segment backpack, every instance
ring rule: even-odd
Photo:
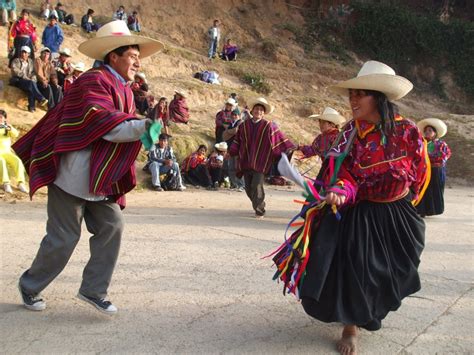
[[[169,173],[164,180],[164,181],[161,182],[161,185],[165,191],[173,191],[177,190],[179,186],[178,182],[178,178],[176,173]]]

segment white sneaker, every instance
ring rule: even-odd
[[[116,313],[117,313],[118,309],[111,302],[104,299],[98,299],[86,296],[78,292],[77,296],[79,299],[88,303],[94,307],[101,312],[107,314],[112,315]]]
[[[178,187],[178,191],[182,191],[186,190],[186,186],[183,185]]]
[[[47,308],[46,307],[46,303],[37,295],[33,295],[27,294],[25,291],[24,292],[19,282],[18,286],[24,307],[28,309],[28,310],[37,311],[42,311]]]
[[[24,183],[20,183],[18,186],[18,188],[22,193],[26,193],[27,195],[28,191]]]
[[[13,192],[11,185],[9,183],[5,183],[4,185],[4,189],[5,193],[7,193],[12,194]]]

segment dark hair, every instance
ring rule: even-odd
[[[397,105],[389,101],[387,97],[384,93],[378,91],[368,90],[364,90],[367,95],[374,97],[377,107],[379,113],[381,118],[380,127],[382,131],[386,136],[394,134],[395,122],[395,116],[399,114],[399,109]]]
[[[87,12],[87,15],[90,15],[94,13],[94,10],[89,8]]]
[[[135,9],[132,14],[138,14],[138,13]]]
[[[125,45],[127,46],[122,46],[115,49],[110,52],[105,56],[104,60],[104,64],[110,65],[110,56],[112,53],[116,53],[117,55],[122,56],[128,49],[132,48],[138,50],[139,50],[139,46],[137,45]]]
[[[5,110],[1,109],[0,110],[0,115],[4,116],[4,118],[7,118],[7,112]]]
[[[165,133],[161,133],[159,136],[159,140],[168,140],[171,136]]]
[[[57,7],[60,7],[64,5],[60,2],[58,2],[57,5]]]
[[[435,127],[431,126],[432,125],[428,125],[424,127],[423,132],[429,127],[430,127],[435,133],[437,137],[438,133]]]
[[[203,144],[202,144],[200,145],[199,146],[197,150],[198,150],[198,151],[202,149],[205,149],[203,150],[207,151],[207,146]]]
[[[26,14],[30,15],[30,14],[29,10],[25,9],[23,9],[22,8],[21,15]]]

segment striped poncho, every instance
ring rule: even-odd
[[[30,178],[30,197],[40,188],[54,182],[56,177],[61,153],[76,151],[91,147],[89,192],[97,195],[112,196],[123,206],[125,202],[123,195],[133,189],[136,184],[134,162],[139,152],[141,146],[141,142],[117,143],[110,142],[100,138],[119,124],[127,120],[136,118],[134,101],[131,89],[120,81],[106,67],[100,67],[89,71],[80,76],[67,93],[63,101],[48,113],[24,136],[15,143],[12,147],[23,162]]]
[[[240,125],[238,132],[234,137],[234,141],[229,151],[230,155],[239,157],[239,163],[237,169],[237,176],[241,177],[245,171],[255,171],[261,173],[268,174],[275,159],[291,148],[295,148],[295,145],[289,140],[285,136],[274,122],[262,119],[257,122],[253,122],[250,118]]]

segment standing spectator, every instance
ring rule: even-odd
[[[181,172],[186,180],[195,187],[206,187],[207,189],[211,189],[212,181],[207,164],[207,160],[206,156],[207,148],[205,145],[200,145],[197,150],[187,157],[183,162],[181,168]]]
[[[38,89],[36,81],[37,81],[35,73],[33,60],[29,57],[31,50],[29,46],[23,46],[20,50],[20,57],[13,60],[11,66],[11,72],[12,76],[10,80],[10,84],[19,88],[28,94],[28,109],[31,113],[35,111],[35,101],[38,101],[42,107],[47,107],[48,101],[41,93]]]
[[[175,94],[173,99],[169,105],[169,117],[170,121],[177,123],[183,123],[187,124],[190,118],[189,109],[186,102],[187,93],[184,92],[184,90],[175,90]]]
[[[230,156],[227,160],[227,170],[230,180],[231,188],[236,188],[240,192],[244,191],[244,179],[241,177],[237,177],[236,172],[237,167],[238,163],[238,156]],[[226,142],[229,148],[232,144],[235,136],[237,132],[239,127],[244,121],[240,117],[240,113],[237,108],[232,111],[231,115],[232,121],[223,133],[223,138]]]
[[[26,193],[28,192],[24,183],[25,181],[25,169],[21,160],[14,152],[11,148],[11,138],[16,138],[18,135],[18,131],[11,125],[7,122],[7,115],[6,110],[0,109],[0,170],[2,178],[1,177],[5,193],[13,193],[11,186],[8,168],[11,167],[13,171],[18,184],[18,188],[21,192]]]
[[[124,218],[121,211],[125,206],[125,194],[136,186],[135,161],[141,149],[140,137],[155,128],[150,120],[140,120],[136,117],[133,96],[128,83],[140,66],[140,59],[153,54],[164,47],[161,43],[150,38],[131,35],[126,24],[121,21],[113,21],[103,26],[96,37],[80,44],[78,48],[81,53],[93,59],[104,60],[106,65],[87,72],[74,84],[60,105],[50,111],[26,134],[14,144],[13,148],[24,163],[30,178],[30,192],[32,196],[41,187],[48,186],[48,218],[45,236],[31,265],[20,277],[19,286],[23,304],[28,310],[41,311],[47,307],[39,295],[61,272],[67,264],[81,236],[81,227],[83,220],[92,235],[90,242],[90,258],[82,274],[82,281],[77,297],[103,313],[114,314],[118,310],[106,297],[118,256],[124,225]]]
[[[73,70],[71,74],[67,76],[64,82],[64,93],[68,92],[68,91],[73,83],[80,77],[85,70],[85,65],[83,62],[79,62],[76,64],[71,64]]]
[[[227,39],[226,43],[224,44],[221,56],[222,59],[228,61],[236,61],[237,57],[238,47],[234,44],[231,43],[231,39]]]
[[[40,50],[40,56],[35,59],[34,64],[35,73],[37,78],[37,86],[42,95],[48,100],[48,109],[54,108],[55,104],[52,97],[53,96],[52,91],[50,84],[51,73],[55,70],[51,62],[51,52],[49,48],[45,47]]]
[[[430,162],[431,171],[429,184],[420,202],[416,207],[418,214],[423,217],[442,214],[444,211],[444,192],[446,176],[446,164],[451,155],[451,150],[445,141],[441,139],[447,132],[447,127],[445,123],[439,119],[435,118],[427,118],[420,121],[417,125],[427,142],[427,149]]]
[[[59,57],[53,60],[53,65],[57,73],[58,78],[58,82],[61,87],[65,86],[64,85],[65,78],[72,73],[71,57],[71,53],[70,49],[66,48],[65,48],[59,51]]]
[[[259,98],[250,103],[252,119],[246,121],[240,126],[230,150],[230,156],[239,156],[239,166],[237,170],[237,176],[244,176],[246,193],[251,201],[257,218],[262,218],[265,214],[265,207],[264,176],[269,173],[273,162],[283,154],[288,154],[295,147],[284,135],[279,129],[277,125],[271,121],[265,120],[264,115],[272,113],[273,107],[263,98]]]
[[[30,14],[28,10],[24,9],[21,12],[20,17],[12,26],[10,29],[9,36],[8,49],[9,51],[10,65],[12,60],[19,57],[21,50],[20,50],[23,46],[27,46],[30,48],[31,58],[35,59],[34,58],[34,53],[36,50],[36,43],[37,39],[36,28],[29,19]]]
[[[169,120],[168,105],[167,98],[165,97],[161,97],[158,102],[151,111],[148,117],[153,119],[156,122],[160,122],[162,125],[164,133],[168,135],[170,134],[169,129]]]
[[[217,52],[221,34],[219,26],[220,22],[216,19],[213,23],[213,27],[212,25],[208,30],[209,47],[208,54],[209,59],[215,58]]]
[[[58,20],[61,24],[74,25],[74,16],[73,14],[69,14],[65,11],[64,6],[61,2],[58,2],[56,8],[55,7],[57,14]]]
[[[134,95],[134,99],[135,103],[137,109],[140,114],[145,115],[148,109],[148,104],[147,97],[149,89],[145,74],[143,72],[139,72],[135,74],[134,81],[131,86],[132,91]]]
[[[118,9],[113,15],[113,20],[121,20],[127,22],[127,16],[125,12],[125,9],[123,5],[120,5]]]
[[[148,154],[148,160],[147,165],[152,177],[152,186],[155,191],[162,191],[163,189],[159,176],[166,175],[165,181],[172,179],[176,181],[176,187],[172,186],[164,186],[165,189],[172,188],[176,188],[176,190],[181,191],[185,190],[185,186],[183,185],[179,167],[172,148],[169,144],[169,135],[162,133],[159,136],[158,144],[155,144],[150,150]]]
[[[141,27],[140,20],[138,16],[138,13],[135,9],[132,14],[128,16],[128,26],[131,31],[137,32],[141,32]]]
[[[8,21],[14,22],[17,20],[16,11],[16,0],[0,0],[1,22],[2,27],[6,25],[10,22]]]
[[[94,11],[93,9],[88,9],[87,13],[82,17],[81,22],[81,27],[88,33],[93,32],[98,30],[100,26],[99,25],[94,23],[93,17]]]
[[[43,32],[42,38],[42,42],[43,46],[49,48],[53,56],[56,57],[60,49],[61,44],[63,43],[64,37],[63,32],[61,28],[58,23],[58,18],[53,13],[49,18],[49,24],[45,28]]]
[[[223,109],[216,114],[215,123],[215,137],[216,143],[223,142],[223,134],[226,128],[228,128],[232,120],[232,116],[231,118],[232,112],[236,106],[236,102],[233,98],[228,98]]]

